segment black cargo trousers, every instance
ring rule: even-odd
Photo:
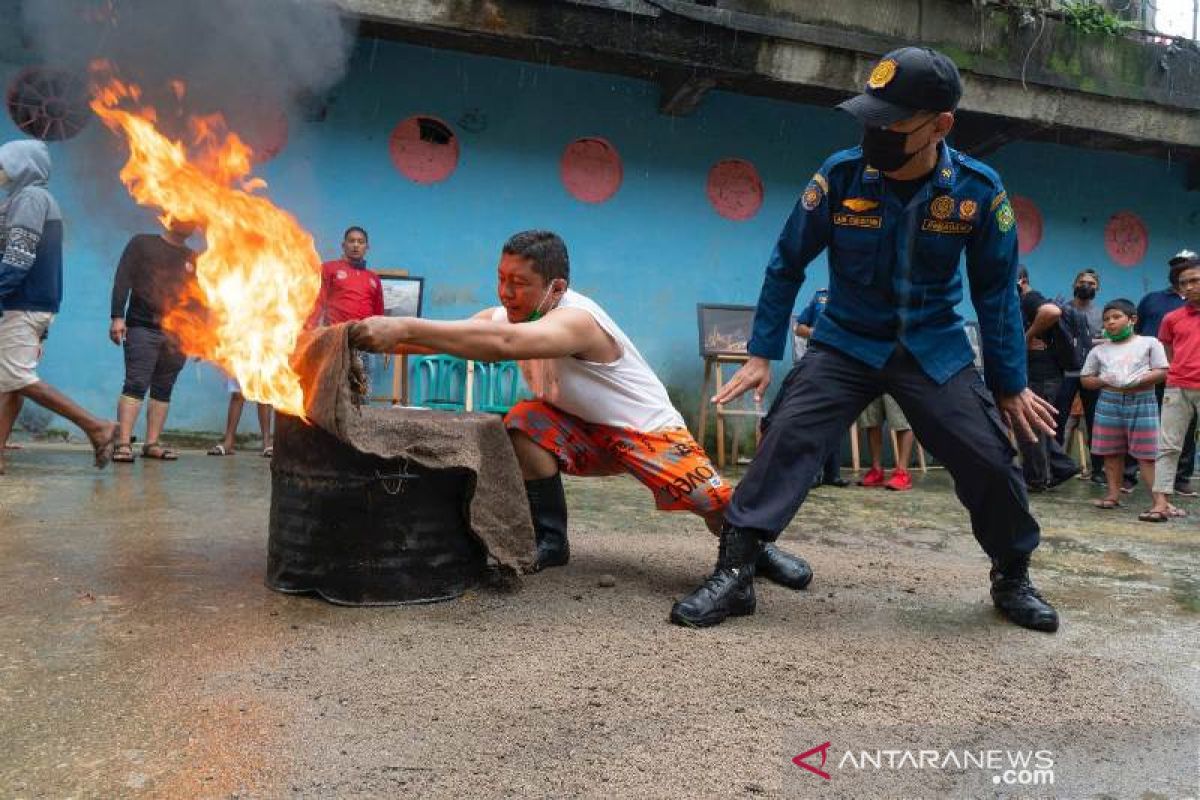
[[[732,526],[756,531],[764,540],[773,541],[797,513],[831,449],[838,446],[847,429],[871,400],[887,392],[899,403],[921,445],[949,469],[958,497],[969,512],[974,535],[988,556],[1004,561],[1026,556],[1038,547],[1041,529],[1031,514],[1021,469],[1014,462],[1015,453],[991,393],[971,364],[940,386],[923,372],[913,355],[899,346],[881,370],[873,368],[830,347],[813,342],[800,362],[788,373],[763,423],[762,443],[724,514]]]

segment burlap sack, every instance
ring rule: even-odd
[[[466,468],[476,476],[468,508],[469,525],[499,564],[514,571],[531,572],[536,560],[535,538],[524,486],[516,458],[500,417],[493,415],[400,409],[356,405],[350,386],[352,358],[348,323],[305,332],[300,339],[293,360],[303,386],[308,419],[356,450],[386,458],[407,458],[429,469]]]

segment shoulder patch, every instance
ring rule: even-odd
[[[814,211],[820,204],[825,195],[825,193],[817,179],[820,175],[816,175],[808,184],[801,197],[801,206],[807,211]]]
[[[988,211],[994,211],[999,206],[1007,201],[1007,196],[1005,191],[1001,191],[993,198]]]
[[[1001,232],[1006,233],[1012,229],[1015,223],[1015,214],[1010,204],[1006,200],[995,211],[997,224]]]

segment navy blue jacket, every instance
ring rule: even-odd
[[[964,297],[959,263],[964,253],[972,300],[980,326],[986,383],[997,394],[1017,394],[1027,386],[1025,344],[1016,284],[1017,248],[1015,216],[996,171],[942,143],[935,173],[906,206],[886,189],[882,174],[865,163],[859,146],[834,154],[818,170],[789,217],[768,263],[747,351],[772,360],[782,358],[788,324],[808,264],[823,250],[829,248],[830,281],[828,305],[811,338],[878,369],[883,366],[899,344],[911,352],[928,376],[941,385],[974,361],[974,355],[955,307]]]
[[[1138,318],[1135,327],[1135,332],[1140,335],[1145,335],[1157,337],[1158,332],[1164,317],[1173,311],[1184,306],[1187,302],[1174,288],[1148,293],[1138,304],[1136,313]]]

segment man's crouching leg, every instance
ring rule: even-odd
[[[564,490],[558,463],[554,454],[542,448],[521,431],[510,429],[509,433],[523,476],[537,543],[536,570],[565,565],[569,559],[569,546],[567,534],[568,517]]]
[[[756,599],[753,581],[757,563],[761,554],[763,542],[756,532],[725,524],[721,531],[717,564],[712,574],[693,592],[673,605],[670,614],[671,622],[690,627],[706,627],[717,625],[729,616],[743,616],[753,614],[756,608]]]
[[[779,585],[795,590],[803,590],[811,583],[813,576],[812,568],[804,558],[787,552],[772,542],[764,542],[755,565],[756,576],[765,578]],[[704,515],[706,525],[713,534],[719,536],[725,524],[723,508]]]

